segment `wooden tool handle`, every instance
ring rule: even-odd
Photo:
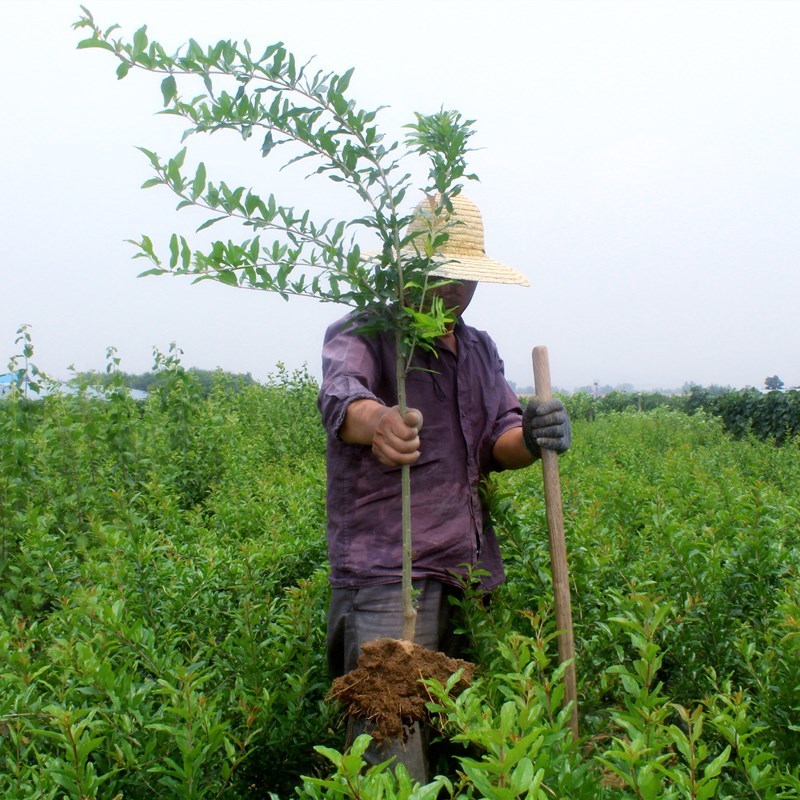
[[[571,600],[559,472],[557,453],[543,447],[541,453],[547,522],[550,550],[556,621],[559,632],[558,647],[560,663],[569,662],[565,671],[565,703],[572,703],[570,726],[574,737],[578,739],[578,719],[574,641],[572,621]],[[538,399],[544,401],[552,398],[548,352],[545,346],[536,346],[532,352],[535,392]]]

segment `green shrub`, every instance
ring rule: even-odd
[[[779,444],[790,441],[800,433],[800,390],[774,391],[763,393],[753,388],[716,393],[712,393],[697,387],[693,387],[686,401],[686,408],[691,413],[698,409],[702,409],[721,418],[727,430],[737,437],[752,435],[761,440],[773,440]]]
[[[467,692],[453,700],[431,684],[432,709],[449,757],[437,762],[441,777],[424,789],[386,768],[364,768],[358,745],[342,756],[342,710],[323,702],[329,682],[325,661],[325,618],[328,594],[325,546],[325,439],[315,406],[316,384],[306,373],[279,369],[267,385],[242,385],[219,374],[207,393],[181,367],[176,352],[161,358],[161,386],[146,401],[133,401],[121,386],[113,350],[105,389],[31,400],[17,394],[0,406],[0,797],[248,798],[299,794],[312,797],[798,797],[800,686],[800,464],[796,444],[732,438],[712,414],[626,410],[574,422],[574,446],[559,459],[570,565],[582,739],[569,737],[557,658],[543,492],[538,469],[496,475],[486,489],[505,557],[509,579],[486,605],[470,591],[462,607],[479,678]]]

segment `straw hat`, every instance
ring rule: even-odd
[[[462,195],[452,198],[452,214],[445,213],[435,222],[430,200],[425,199],[416,207],[414,219],[409,226],[409,233],[417,231],[428,232],[432,227],[435,232],[447,225],[448,240],[436,253],[444,262],[433,269],[430,274],[449,279],[530,286],[528,278],[514,268],[494,260],[486,255],[484,245],[484,228],[480,211],[476,205]]]

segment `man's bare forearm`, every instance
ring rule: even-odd
[[[494,460],[502,467],[506,469],[517,469],[529,466],[537,459],[525,446],[521,426],[507,431],[498,438],[494,445],[492,452]]]
[[[344,420],[339,431],[339,436],[341,440],[349,444],[372,445],[376,429],[380,421],[385,414],[390,412],[390,408],[377,401],[367,398],[352,401],[347,408]]]

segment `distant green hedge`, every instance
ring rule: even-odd
[[[732,391],[717,395],[711,395],[704,389],[693,387],[685,401],[686,411],[692,413],[700,409],[721,418],[727,430],[735,436],[740,437],[752,434],[760,440],[774,439],[779,444],[800,434],[800,390],[772,391],[765,394],[753,388]]]
[[[762,392],[753,388],[723,391],[695,386],[685,395],[667,395],[659,393],[633,393],[614,391],[596,398],[585,391],[562,397],[572,420],[591,420],[600,415],[630,410],[649,411],[659,407],[664,407],[693,414],[701,410],[721,419],[726,430],[737,438],[752,435],[761,441],[772,440],[779,444],[792,439],[800,433],[800,390]]]

